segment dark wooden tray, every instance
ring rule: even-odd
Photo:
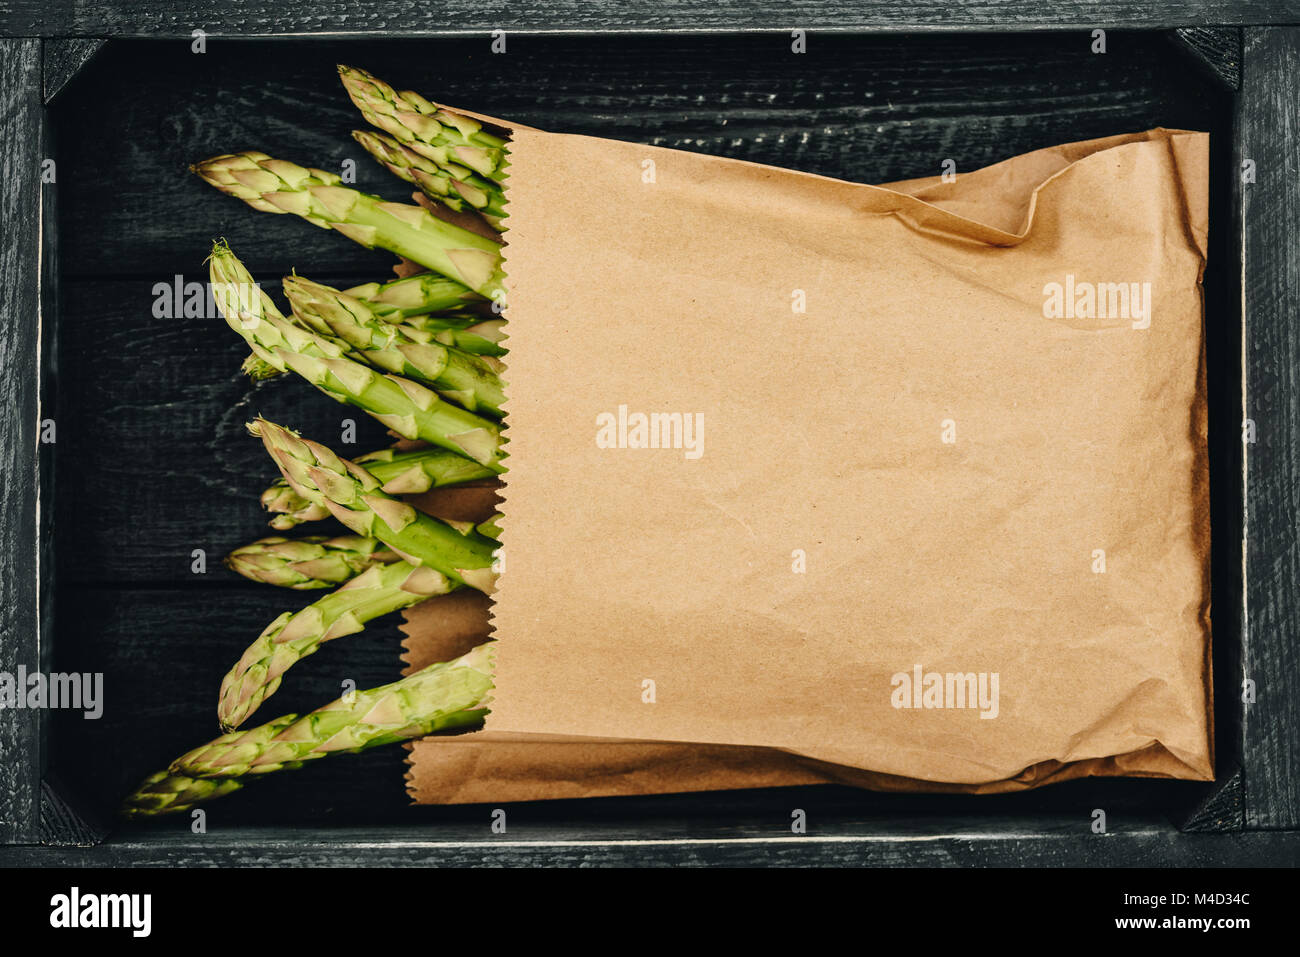
[[[327,31],[326,24],[274,15],[219,28],[217,12],[118,23],[19,5],[18,25],[0,31],[44,39],[0,39],[0,168],[6,226],[0,238],[0,307],[9,327],[0,345],[0,442],[7,480],[0,488],[2,667],[104,672],[107,704],[98,722],[67,713],[0,712],[0,844],[0,862],[470,862],[1239,863],[1297,858],[1300,659],[1290,641],[1296,614],[1295,479],[1298,183],[1295,167],[1299,29],[1249,25],[1300,19],[1273,9],[1221,11],[1212,30],[1174,13],[1128,11],[1115,22],[1154,29],[1108,31],[1106,54],[1091,53],[1091,30],[1048,18],[938,34],[870,6],[808,16],[809,53],[791,54],[789,31],[666,33],[635,5],[596,23],[575,7],[507,35],[508,54],[492,56],[486,28],[464,36],[437,35],[446,23],[369,20],[364,4],[345,25],[359,36],[255,38],[258,33]],[[411,808],[404,797],[401,748],[317,763],[208,806],[208,834],[191,835],[187,818],[123,828],[110,812],[137,779],[212,733],[215,690],[228,663],[285,604],[285,595],[221,570],[218,557],[266,528],[255,496],[273,473],[241,424],[255,411],[329,435],[348,412],[295,380],[252,386],[236,371],[246,351],[218,318],[156,319],[154,284],[206,279],[202,263],[212,237],[225,235],[263,281],[293,269],[335,282],[384,276],[390,260],[288,217],[258,215],[187,174],[189,161],[249,146],[329,168],[355,158],[359,187],[400,198],[404,191],[352,144],[347,132],[359,124],[332,72],[343,60],[454,103],[546,128],[655,143],[869,182],[934,174],[949,157],[967,170],[1053,143],[1161,126],[1208,130],[1212,134],[1211,263],[1207,274],[1218,780],[1213,784],[1109,779],[996,797],[889,795],[826,787],[512,805],[507,836],[491,834],[488,807]],[[277,714],[334,697],[343,678],[378,684],[396,673],[399,636],[395,624],[375,627],[304,662],[277,698]],[[358,449],[383,445],[382,431],[360,416]],[[190,24],[210,24],[206,54],[191,53]],[[606,35],[550,33],[546,26],[623,27]],[[788,831],[791,808],[808,811],[809,836]],[[40,420],[56,422],[56,443],[37,443]],[[208,574],[190,572],[192,549],[207,552]],[[1107,811],[1105,839],[1090,830],[1094,808]],[[1255,418],[1256,443],[1242,445],[1242,416]],[[38,183],[44,158],[55,159],[56,183]],[[1256,682],[1256,703],[1241,703],[1244,677]],[[1256,182],[1242,186],[1239,168],[1253,159]]]

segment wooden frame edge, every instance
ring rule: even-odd
[[[1242,729],[1245,827],[1253,829],[1300,828],[1300,641],[1300,550],[1296,526],[1300,489],[1300,258],[1300,127],[1296,121],[1300,90],[1300,27],[1247,28],[1243,35],[1242,89],[1238,113],[1238,165],[1242,179],[1243,295],[1246,341],[1243,359],[1245,414],[1254,436],[1245,431],[1245,625],[1243,639],[1243,695],[1254,702],[1245,704]]]
[[[1249,469],[1269,484],[1266,489],[1246,487],[1247,542],[1244,559],[1248,607],[1268,609],[1265,615],[1248,618],[1243,636],[1243,675],[1249,678],[1274,661],[1281,666],[1264,711],[1246,705],[1241,727],[1243,766],[1231,770],[1182,821],[1181,829],[1189,833],[1241,829],[1293,829],[1300,826],[1297,773],[1300,763],[1300,741],[1275,735],[1273,718],[1286,718],[1285,727],[1300,728],[1300,659],[1287,638],[1300,615],[1300,575],[1279,582],[1276,571],[1300,564],[1295,545],[1278,539],[1289,530],[1275,527],[1272,506],[1287,500],[1287,482],[1295,483],[1294,450],[1285,448],[1300,433],[1295,384],[1275,363],[1279,355],[1300,361],[1300,300],[1296,263],[1300,261],[1300,187],[1285,162],[1300,152],[1283,112],[1296,101],[1286,95],[1300,90],[1296,54],[1300,49],[1300,27],[1252,27],[1243,32],[1237,154],[1240,160],[1268,161],[1281,201],[1252,204],[1245,186],[1239,208],[1243,247],[1243,320],[1246,324],[1245,368],[1248,416],[1264,413],[1268,428],[1255,418],[1260,440],[1274,456],[1251,455]],[[27,362],[36,369],[47,328],[28,329],[24,323],[32,311],[18,277],[36,270],[40,311],[52,316],[55,272],[49,235],[41,236],[39,225],[52,223],[53,190],[42,190],[38,171],[48,145],[42,104],[52,99],[104,44],[103,40],[76,41],[58,48],[77,54],[76,69],[50,71],[41,53],[41,40],[0,38],[6,109],[0,123],[1,161],[14,164],[1,187],[6,213],[36,205],[37,242],[23,249],[21,237],[30,235],[20,215],[12,219],[19,227],[0,237],[0,263],[7,281],[0,288],[0,314],[11,318],[10,350],[0,352],[0,383],[20,401],[10,403],[19,440],[2,451],[21,468],[22,455],[35,446],[41,399],[54,400],[43,378],[35,399],[25,392],[20,371]],[[0,712],[0,769],[11,786],[0,785],[0,843],[83,843],[92,832],[58,796],[56,787],[40,778],[40,743],[33,754],[6,745],[5,727],[14,716]],[[48,654],[37,613],[23,627],[21,599],[8,628],[0,633],[2,660],[37,667]],[[0,493],[0,537],[20,537],[21,528],[36,529],[38,483]],[[48,580],[29,584],[37,610]],[[1215,71],[1230,86],[1232,73],[1220,64]],[[23,588],[21,574],[0,590]],[[32,140],[15,133],[22,129],[39,131]],[[1259,403],[1251,401],[1260,386],[1264,391]],[[18,711],[18,720],[37,720]],[[35,541],[26,545],[37,559]],[[49,564],[43,547],[38,561]],[[1257,575],[1272,569],[1267,581]]]
[[[0,322],[6,324],[0,342],[0,467],[5,477],[0,492],[0,670],[15,672],[21,665],[33,670],[41,668],[38,520],[38,454],[40,331],[44,197],[41,178],[47,143],[41,87],[41,42],[34,39],[0,39],[0,218],[6,225],[0,232]],[[25,843],[38,839],[42,757],[39,710],[0,709],[0,843]]]
[[[303,34],[341,38],[399,31],[410,37],[482,33],[486,40],[493,30],[533,34],[579,32],[707,32],[723,30],[767,30],[936,32],[966,29],[1012,32],[1070,29],[1173,29],[1186,26],[1300,24],[1300,4],[1295,0],[1124,0],[1104,5],[1063,1],[1049,6],[1033,0],[1009,0],[992,6],[955,4],[941,0],[848,0],[838,3],[779,3],[772,0],[723,0],[707,5],[686,0],[528,0],[522,3],[445,0],[430,5],[393,4],[378,0],[248,0],[234,9],[215,0],[184,0],[164,5],[137,4],[126,9],[61,0],[11,0],[3,35],[45,37],[149,37],[187,39],[196,28],[215,38]]]

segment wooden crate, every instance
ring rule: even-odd
[[[1297,175],[1300,26],[1296,10],[1280,5],[1122,5],[1098,25],[1083,8],[1050,15],[1025,2],[998,8],[1006,20],[924,3],[801,8],[553,3],[493,18],[468,4],[392,15],[376,6],[280,3],[233,17],[208,4],[124,18],[24,1],[0,32],[1,279],[0,440],[6,480],[0,487],[1,668],[104,672],[107,704],[98,722],[65,712],[0,711],[0,844],[0,860],[33,863],[504,863],[1225,864],[1294,859],[1300,850],[1300,658],[1295,647],[1298,568],[1293,440],[1300,418],[1294,370],[1300,341],[1300,180]],[[192,835],[187,818],[125,828],[111,818],[115,802],[142,776],[214,732],[211,708],[223,669],[285,604],[285,594],[225,574],[216,559],[266,528],[255,495],[272,475],[261,448],[241,428],[254,411],[326,435],[348,412],[295,380],[253,386],[236,371],[246,350],[218,318],[154,318],[155,284],[202,281],[209,240],[224,235],[263,281],[297,268],[337,283],[383,276],[390,260],[288,217],[259,216],[188,175],[189,161],[248,147],[330,168],[355,158],[360,188],[404,195],[347,137],[359,123],[332,75],[334,62],[351,62],[454,103],[550,129],[648,142],[873,183],[934,174],[949,157],[964,171],[1056,143],[1160,125],[1212,133],[1211,256],[1207,278],[1218,780],[1214,784],[1108,779],[995,797],[884,795],[833,786],[511,805],[507,835],[490,833],[490,807],[409,808],[402,787],[402,749],[386,749],[278,775],[208,808],[208,834]],[[308,708],[335,695],[342,677],[373,685],[396,674],[399,633],[380,625],[301,664],[276,700],[276,712]],[[357,415],[360,449],[384,444],[378,427]],[[808,53],[791,54],[790,19],[808,31]],[[791,809],[808,811],[809,835],[790,834]],[[490,53],[491,29],[506,29],[506,55]],[[1108,834],[1091,832],[1093,809],[1107,811]],[[209,556],[208,574],[191,573],[194,548]],[[1105,54],[1091,52],[1095,27],[1107,28]],[[193,29],[207,31],[206,53],[191,52]],[[56,442],[40,443],[39,423],[53,421]],[[1242,444],[1242,418],[1254,420],[1255,443]],[[1256,702],[1242,703],[1244,679],[1255,682]],[[45,159],[54,159],[54,183],[40,182]]]

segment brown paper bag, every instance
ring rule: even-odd
[[[505,525],[509,562],[499,595],[499,688],[489,729],[783,747],[828,778],[872,785],[1000,790],[1089,773],[1210,777],[1207,571],[1199,278],[1205,247],[1205,136],[1158,131],[1041,151],[944,183],[917,180],[888,190],[626,144],[517,130],[512,155],[510,428],[512,457]],[[614,408],[688,412],[692,400],[706,412],[705,453],[695,460],[666,449],[598,449],[593,439],[595,414]],[[894,708],[900,687],[919,664],[924,672],[999,675],[999,716],[986,722],[971,708]],[[1053,281],[1074,292],[1087,283],[1151,282],[1155,315],[1046,315],[1043,291]],[[545,168],[577,168],[620,215],[611,218],[546,178]],[[799,289],[808,311],[791,310]]]
[[[481,732],[424,738],[410,745],[406,785],[413,802],[421,804],[534,801],[584,797],[621,796],[815,784],[837,783],[883,791],[990,793],[1027,789],[1047,783],[1094,775],[1166,776],[1151,770],[1159,760],[1158,746],[1135,755],[1105,760],[1039,764],[1008,780],[982,785],[941,784],[833,766],[773,749],[537,734]],[[406,611],[405,672],[460,655],[489,637],[489,600],[474,592],[462,592],[434,599]]]
[[[501,734],[485,732],[429,737],[411,745],[406,780],[413,802],[425,804],[497,802],[714,790],[824,783],[835,779],[811,761],[769,749],[531,734]],[[490,637],[489,599],[477,592],[461,591],[429,600],[404,612],[405,673],[461,655]]]

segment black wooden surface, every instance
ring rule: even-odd
[[[46,40],[43,46],[42,65],[42,94],[47,103],[54,99],[62,90],[107,43],[105,39],[61,38]]]
[[[566,826],[528,820],[527,806],[509,811],[506,834],[490,834],[487,808],[478,809],[478,820],[411,828],[378,843],[373,830],[296,830],[268,835],[264,829],[238,828],[198,836],[187,831],[130,835],[98,847],[0,848],[0,866],[105,866],[200,867],[277,866],[309,867],[512,866],[673,866],[1076,867],[1222,867],[1295,866],[1300,863],[1300,832],[1239,832],[1235,834],[1182,834],[1160,819],[1133,817],[1105,836],[1079,830],[1076,822],[1039,815],[1031,817],[951,817],[940,823],[896,817],[824,823],[811,814],[808,835],[792,836],[787,821],[757,821],[741,806],[725,821],[684,826],[680,816],[641,814],[632,825],[579,817]]]
[[[1250,347],[1245,359],[1249,414],[1259,430],[1256,444],[1246,446],[1248,479],[1246,572],[1247,576],[1245,676],[1256,683],[1257,701],[1244,709],[1245,819],[1251,827],[1294,828],[1300,826],[1300,647],[1300,551],[1295,534],[1300,522],[1300,458],[1296,455],[1300,433],[1300,207],[1300,29],[1247,31],[1244,40],[1243,98],[1240,115],[1242,159],[1255,160],[1257,181],[1244,187],[1245,295]]]
[[[36,473],[38,400],[40,268],[42,194],[38,179],[45,143],[40,96],[40,44],[36,41],[0,40],[0,224],[0,400],[0,575],[0,648],[4,653],[0,669],[12,670],[20,663],[35,669],[41,661],[38,626]],[[37,712],[0,710],[0,843],[34,840],[40,781],[41,755]]]
[[[361,34],[487,32],[495,29],[553,31],[788,29],[797,27],[827,31],[849,31],[867,28],[902,30],[949,30],[960,27],[1028,31],[1064,25],[1161,28],[1191,25],[1300,23],[1300,10],[1294,0],[1094,0],[1049,4],[1028,0],[974,0],[960,4],[947,0],[854,0],[829,4],[808,0],[778,3],[771,0],[716,0],[706,5],[690,0],[620,0],[611,3],[586,0],[531,0],[521,3],[498,0],[440,0],[436,2],[364,0],[128,0],[114,3],[94,3],[83,0],[8,0],[2,35],[74,36],[188,36],[194,28],[236,37],[292,32]]]
[[[267,530],[253,498],[272,473],[242,423],[259,411],[334,442],[342,417],[357,418],[362,446],[381,443],[374,424],[291,379],[252,386],[237,374],[244,349],[218,318],[153,318],[153,283],[204,279],[202,260],[213,236],[224,236],[267,283],[291,269],[335,281],[380,277],[389,261],[291,217],[259,214],[210,190],[186,172],[188,163],[220,151],[251,146],[330,168],[355,158],[361,187],[401,198],[403,189],[371,166],[346,133],[359,123],[333,78],[336,60],[379,69],[395,83],[544,128],[633,139],[871,182],[933,174],[951,157],[963,171],[1054,143],[1161,125],[1210,130],[1217,176],[1230,174],[1230,94],[1161,35],[1112,33],[1106,55],[1091,55],[1087,31],[1048,35],[881,37],[827,36],[805,56],[793,56],[781,35],[524,37],[512,40],[507,60],[486,56],[479,40],[214,43],[200,56],[178,42],[112,43],[51,103],[59,158],[61,289],[56,513],[58,668],[105,673],[107,704],[99,722],[60,713],[51,728],[52,776],[74,811],[106,830],[115,801],[139,778],[214,731],[214,692],[225,668],[271,617],[307,598],[245,583],[218,567],[222,552]],[[800,806],[840,829],[868,820],[940,822],[965,817],[994,834],[1010,820],[1051,819],[1085,829],[1098,806],[1114,819],[1195,819],[1210,829],[1240,826],[1240,794],[1190,782],[1089,781],[997,798],[881,795],[831,788],[536,804],[523,810],[535,827],[575,828],[610,820],[645,837],[663,826],[723,829],[743,814],[788,828],[790,807]],[[406,808],[397,748],[274,776],[208,809],[211,828],[393,825],[392,836],[434,824],[482,821],[485,808]],[[1219,438],[1213,458],[1216,551],[1216,655],[1241,656],[1233,625],[1233,565],[1240,566],[1239,324],[1230,232],[1216,229],[1207,289],[1212,430]],[[328,647],[296,669],[267,713],[304,708],[336,694],[342,679],[378,682],[395,674],[399,636],[391,623]],[[1229,782],[1240,756],[1237,736],[1220,740],[1220,766]],[[183,819],[153,825],[143,842],[189,831]],[[1221,726],[1235,727],[1231,694],[1220,694]],[[193,575],[190,555],[198,547],[208,554],[208,574]],[[1226,192],[1215,192],[1214,223],[1227,220]]]
[[[1241,30],[1236,28],[1214,27],[1192,27],[1178,29],[1168,34],[1173,41],[1194,55],[1195,61],[1211,76],[1235,90],[1240,88],[1241,40]]]

